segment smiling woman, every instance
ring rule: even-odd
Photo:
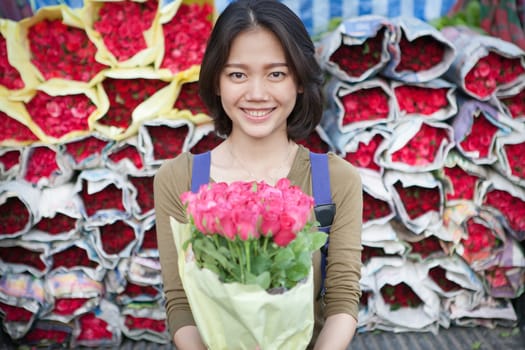
[[[209,176],[204,181],[213,183],[258,182],[275,185],[284,177],[308,195],[312,195],[310,151],[297,143],[311,134],[319,123],[323,112],[322,72],[315,57],[315,47],[306,29],[298,16],[284,4],[275,0],[239,0],[231,3],[218,18],[212,32],[201,66],[199,80],[199,93],[213,120],[216,133],[225,139],[210,152]],[[315,316],[315,324],[309,347],[321,349],[347,348],[355,331],[360,289],[359,283],[360,273],[362,190],[360,176],[352,165],[333,153],[329,153],[327,158],[332,200],[337,208],[331,228],[328,255],[332,257],[326,267],[321,267],[321,255],[319,249],[313,254],[314,280],[313,294],[317,295],[321,289],[321,274],[326,272],[325,286],[327,291],[312,306],[311,311]],[[183,153],[173,159],[165,162],[157,172],[154,189],[157,234],[170,332],[178,349],[205,349],[188,302],[195,295],[189,295],[179,275],[177,254],[170,226],[170,216],[183,224],[189,222],[180,195],[188,190],[193,176],[201,176],[191,172],[195,157],[189,153]],[[282,310],[279,314],[286,315],[288,310]]]

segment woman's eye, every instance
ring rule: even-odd
[[[284,72],[273,72],[271,73],[270,74],[271,78],[275,78],[277,79],[282,78],[286,75],[285,74]]]
[[[233,79],[238,80],[239,80],[243,78],[244,76],[244,74],[239,72],[233,72],[228,75]]]

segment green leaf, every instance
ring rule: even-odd
[[[266,271],[261,274],[259,274],[256,278],[256,284],[258,284],[262,289],[266,290],[270,288],[271,278],[270,273],[267,271]]]
[[[326,242],[328,238],[328,234],[324,233],[326,232],[319,231],[311,234],[312,242],[311,247],[311,251],[315,251],[321,248]]]
[[[288,266],[293,260],[295,256],[292,250],[288,245],[287,247],[280,249],[274,259],[274,265],[280,266],[283,267]]]
[[[309,271],[308,268],[301,264],[295,264],[290,268],[286,270],[287,279],[293,282],[297,282],[301,280],[307,276]]]
[[[259,255],[254,258],[252,262],[252,272],[257,275],[269,270],[272,264],[271,260],[268,256],[264,255]]]
[[[476,350],[480,349],[482,344],[481,341],[477,341],[473,343],[472,342],[471,348],[472,350]]]

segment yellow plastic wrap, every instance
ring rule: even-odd
[[[261,349],[300,350],[305,349],[311,338],[314,324],[313,303],[313,268],[307,280],[282,294],[270,294],[256,285],[244,285],[237,283],[222,284],[213,272],[206,269],[199,269],[192,259],[191,248],[186,253],[182,249],[182,245],[190,236],[190,225],[177,222],[174,218],[170,218],[172,230],[179,257],[178,262],[180,276],[196,323],[200,333],[207,347],[212,350],[235,349],[255,350],[257,346]]]
[[[86,32],[97,48],[96,60],[111,67],[121,68],[142,67],[147,66],[154,62],[160,53],[163,37],[160,22],[160,12],[158,8],[150,28],[143,33],[147,47],[134,55],[128,59],[120,62],[115,55],[109,51],[104,42],[102,35],[94,29],[94,23],[96,22],[100,8],[106,3],[112,2],[125,1],[123,0],[84,0],[84,4],[81,17],[84,23]],[[131,0],[135,2],[144,2],[147,0]],[[158,0],[160,8],[161,0]],[[130,21],[126,23],[133,25]]]
[[[71,9],[64,5],[42,7],[37,13],[20,21],[17,25],[10,29],[10,35],[12,39],[9,43],[8,51],[13,52],[12,56],[17,58],[12,62],[17,64],[21,73],[24,81],[28,81],[27,85],[31,87],[35,87],[34,80],[30,80],[32,76],[36,77],[38,83],[43,82],[47,80],[42,73],[31,61],[31,52],[28,38],[29,28],[38,23],[45,20],[54,20],[61,19],[65,25],[83,30],[85,30],[84,25],[81,19],[81,9]],[[101,81],[102,75],[102,70],[92,77],[89,82],[80,82],[87,87],[92,86]],[[70,81],[69,79],[59,78],[52,78],[51,80],[61,80]],[[79,65],[79,69],[83,68]]]
[[[125,129],[121,127],[111,126],[102,124],[94,118],[91,125],[93,129],[110,138],[119,141],[136,134],[140,126],[144,121],[149,120],[169,111],[172,107],[175,99],[174,90],[177,82],[161,74],[150,67],[143,67],[141,68],[117,68],[108,70],[104,72],[104,78],[122,79],[136,79],[141,78],[165,81],[168,85],[160,89],[151,96],[139,104],[132,112],[130,125]],[[102,84],[104,80],[98,85],[98,88],[104,96],[105,101],[108,101],[108,109],[111,108],[107,95]]]
[[[79,94],[84,94],[94,104],[96,108],[87,118],[87,124],[88,128],[85,130],[77,130],[69,132],[59,137],[54,137],[46,134],[33,120],[25,105],[20,113],[22,120],[29,120],[28,125],[38,138],[45,143],[52,144],[63,143],[72,139],[89,134],[93,130],[92,125],[107,112],[109,105],[107,98],[97,87],[87,87],[85,83],[58,79],[53,79],[39,85],[37,88],[27,90],[22,94],[15,96],[11,96],[11,100],[17,100],[27,103],[36,95],[39,90],[51,96],[69,96]]]
[[[30,62],[29,51],[22,45],[22,41],[20,37],[19,26],[18,22],[8,20],[0,19],[0,34],[6,39],[7,59],[10,65],[18,71],[22,80],[24,83],[24,88],[30,88],[37,85],[39,83],[38,76],[39,72]],[[5,95],[15,93],[14,91],[10,91],[4,87],[0,85],[0,95]]]
[[[9,117],[15,120],[20,123],[26,127],[36,136],[36,132],[38,130],[38,126],[36,126],[27,113],[24,106],[22,102],[9,100],[7,96],[0,96],[0,112],[4,113]],[[11,138],[7,138],[0,141],[0,146],[5,147],[13,147],[29,145],[37,140],[18,140]]]

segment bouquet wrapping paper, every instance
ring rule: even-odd
[[[245,285],[237,283],[222,284],[214,273],[206,269],[200,269],[192,259],[192,251],[186,251],[182,248],[183,244],[190,236],[190,227],[186,224],[182,224],[171,218],[172,229],[178,253],[179,272],[191,306],[192,312],[204,341],[209,348],[216,349],[229,349],[233,348],[248,349],[254,349],[257,345],[262,348],[301,349],[306,348],[310,340],[313,329],[314,320],[313,309],[313,270],[311,270],[306,281],[300,283],[293,288],[281,294],[271,294],[256,285]],[[287,317],[281,317],[283,310],[287,310]]]

